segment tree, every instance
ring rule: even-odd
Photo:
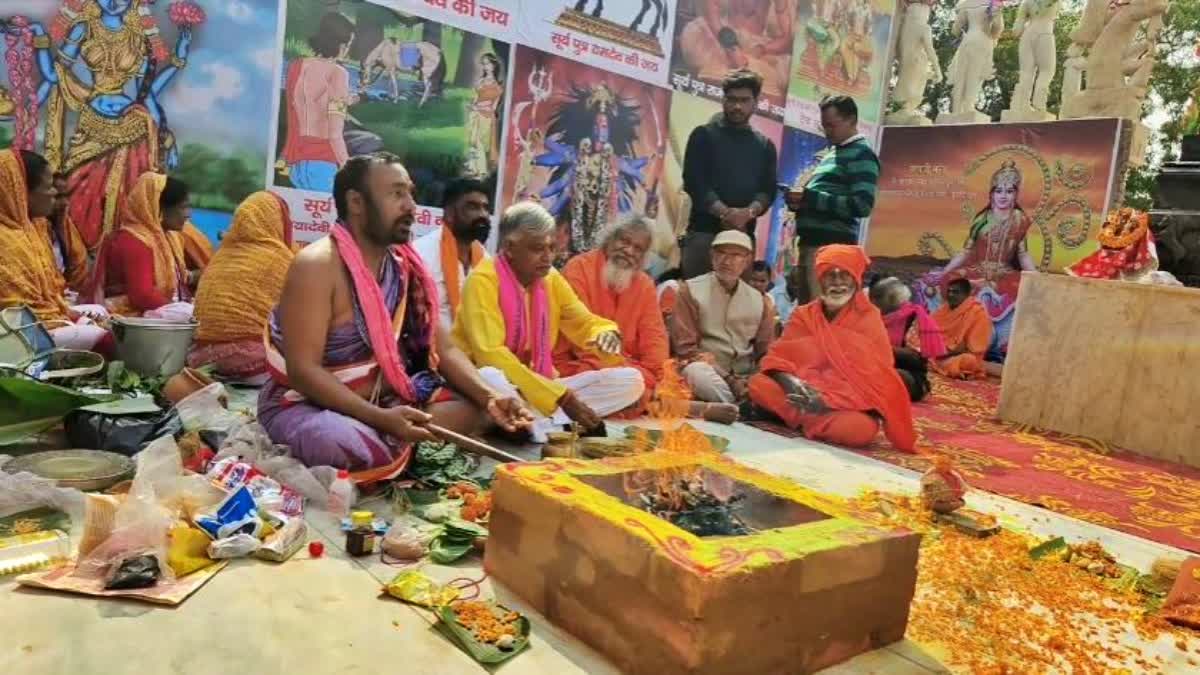
[[[1150,92],[1142,112],[1143,121],[1152,114],[1165,115],[1168,121],[1159,128],[1152,139],[1151,161],[1144,166],[1130,169],[1126,175],[1124,204],[1143,209],[1150,208],[1154,182],[1161,160],[1175,158],[1182,131],[1181,118],[1192,88],[1197,85],[1197,64],[1196,45],[1200,39],[1200,0],[1173,0],[1164,18],[1163,27],[1158,37],[1158,59],[1150,81]],[[1008,107],[1018,74],[1018,41],[1010,33],[1016,14],[1016,3],[1004,9],[1006,30],[993,54],[997,77],[984,85],[979,109],[998,121],[1001,110]],[[1063,0],[1063,5],[1055,28],[1058,69],[1052,82],[1047,107],[1050,112],[1058,113],[1060,107],[1065,53],[1070,44],[1070,34],[1079,23],[1084,0]],[[936,6],[931,18],[935,46],[944,69],[948,67],[959,42],[952,32],[955,13],[953,3],[945,6]],[[931,116],[948,110],[950,87],[944,81],[927,87],[922,107]]]

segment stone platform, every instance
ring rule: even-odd
[[[886,530],[864,524],[842,513],[838,501],[714,455],[662,453],[594,462],[567,459],[501,467],[497,472],[485,570],[548,619],[607,656],[624,672],[710,674],[809,673],[902,639],[915,586],[919,535],[903,530]],[[703,476],[705,481],[723,481],[744,498],[738,513],[752,533],[743,536],[699,537],[641,509],[638,486],[677,480],[682,475]]]

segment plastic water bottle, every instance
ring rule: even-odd
[[[340,519],[348,516],[355,501],[355,487],[349,476],[349,472],[343,469],[338,471],[336,478],[330,485],[327,509],[330,513]]]

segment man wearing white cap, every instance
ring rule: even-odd
[[[739,403],[746,399],[746,381],[757,372],[759,362],[775,336],[775,318],[763,294],[740,279],[753,257],[753,244],[746,232],[726,230],[715,237],[711,249],[712,271],[682,283],[679,287],[671,329],[673,352],[683,366],[682,374],[692,389],[694,399],[718,403]]]

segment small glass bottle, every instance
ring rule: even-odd
[[[351,514],[351,528],[346,535],[346,549],[348,554],[355,557],[360,557],[374,554],[376,546],[376,536],[373,524],[373,513],[369,511],[356,511]]]

